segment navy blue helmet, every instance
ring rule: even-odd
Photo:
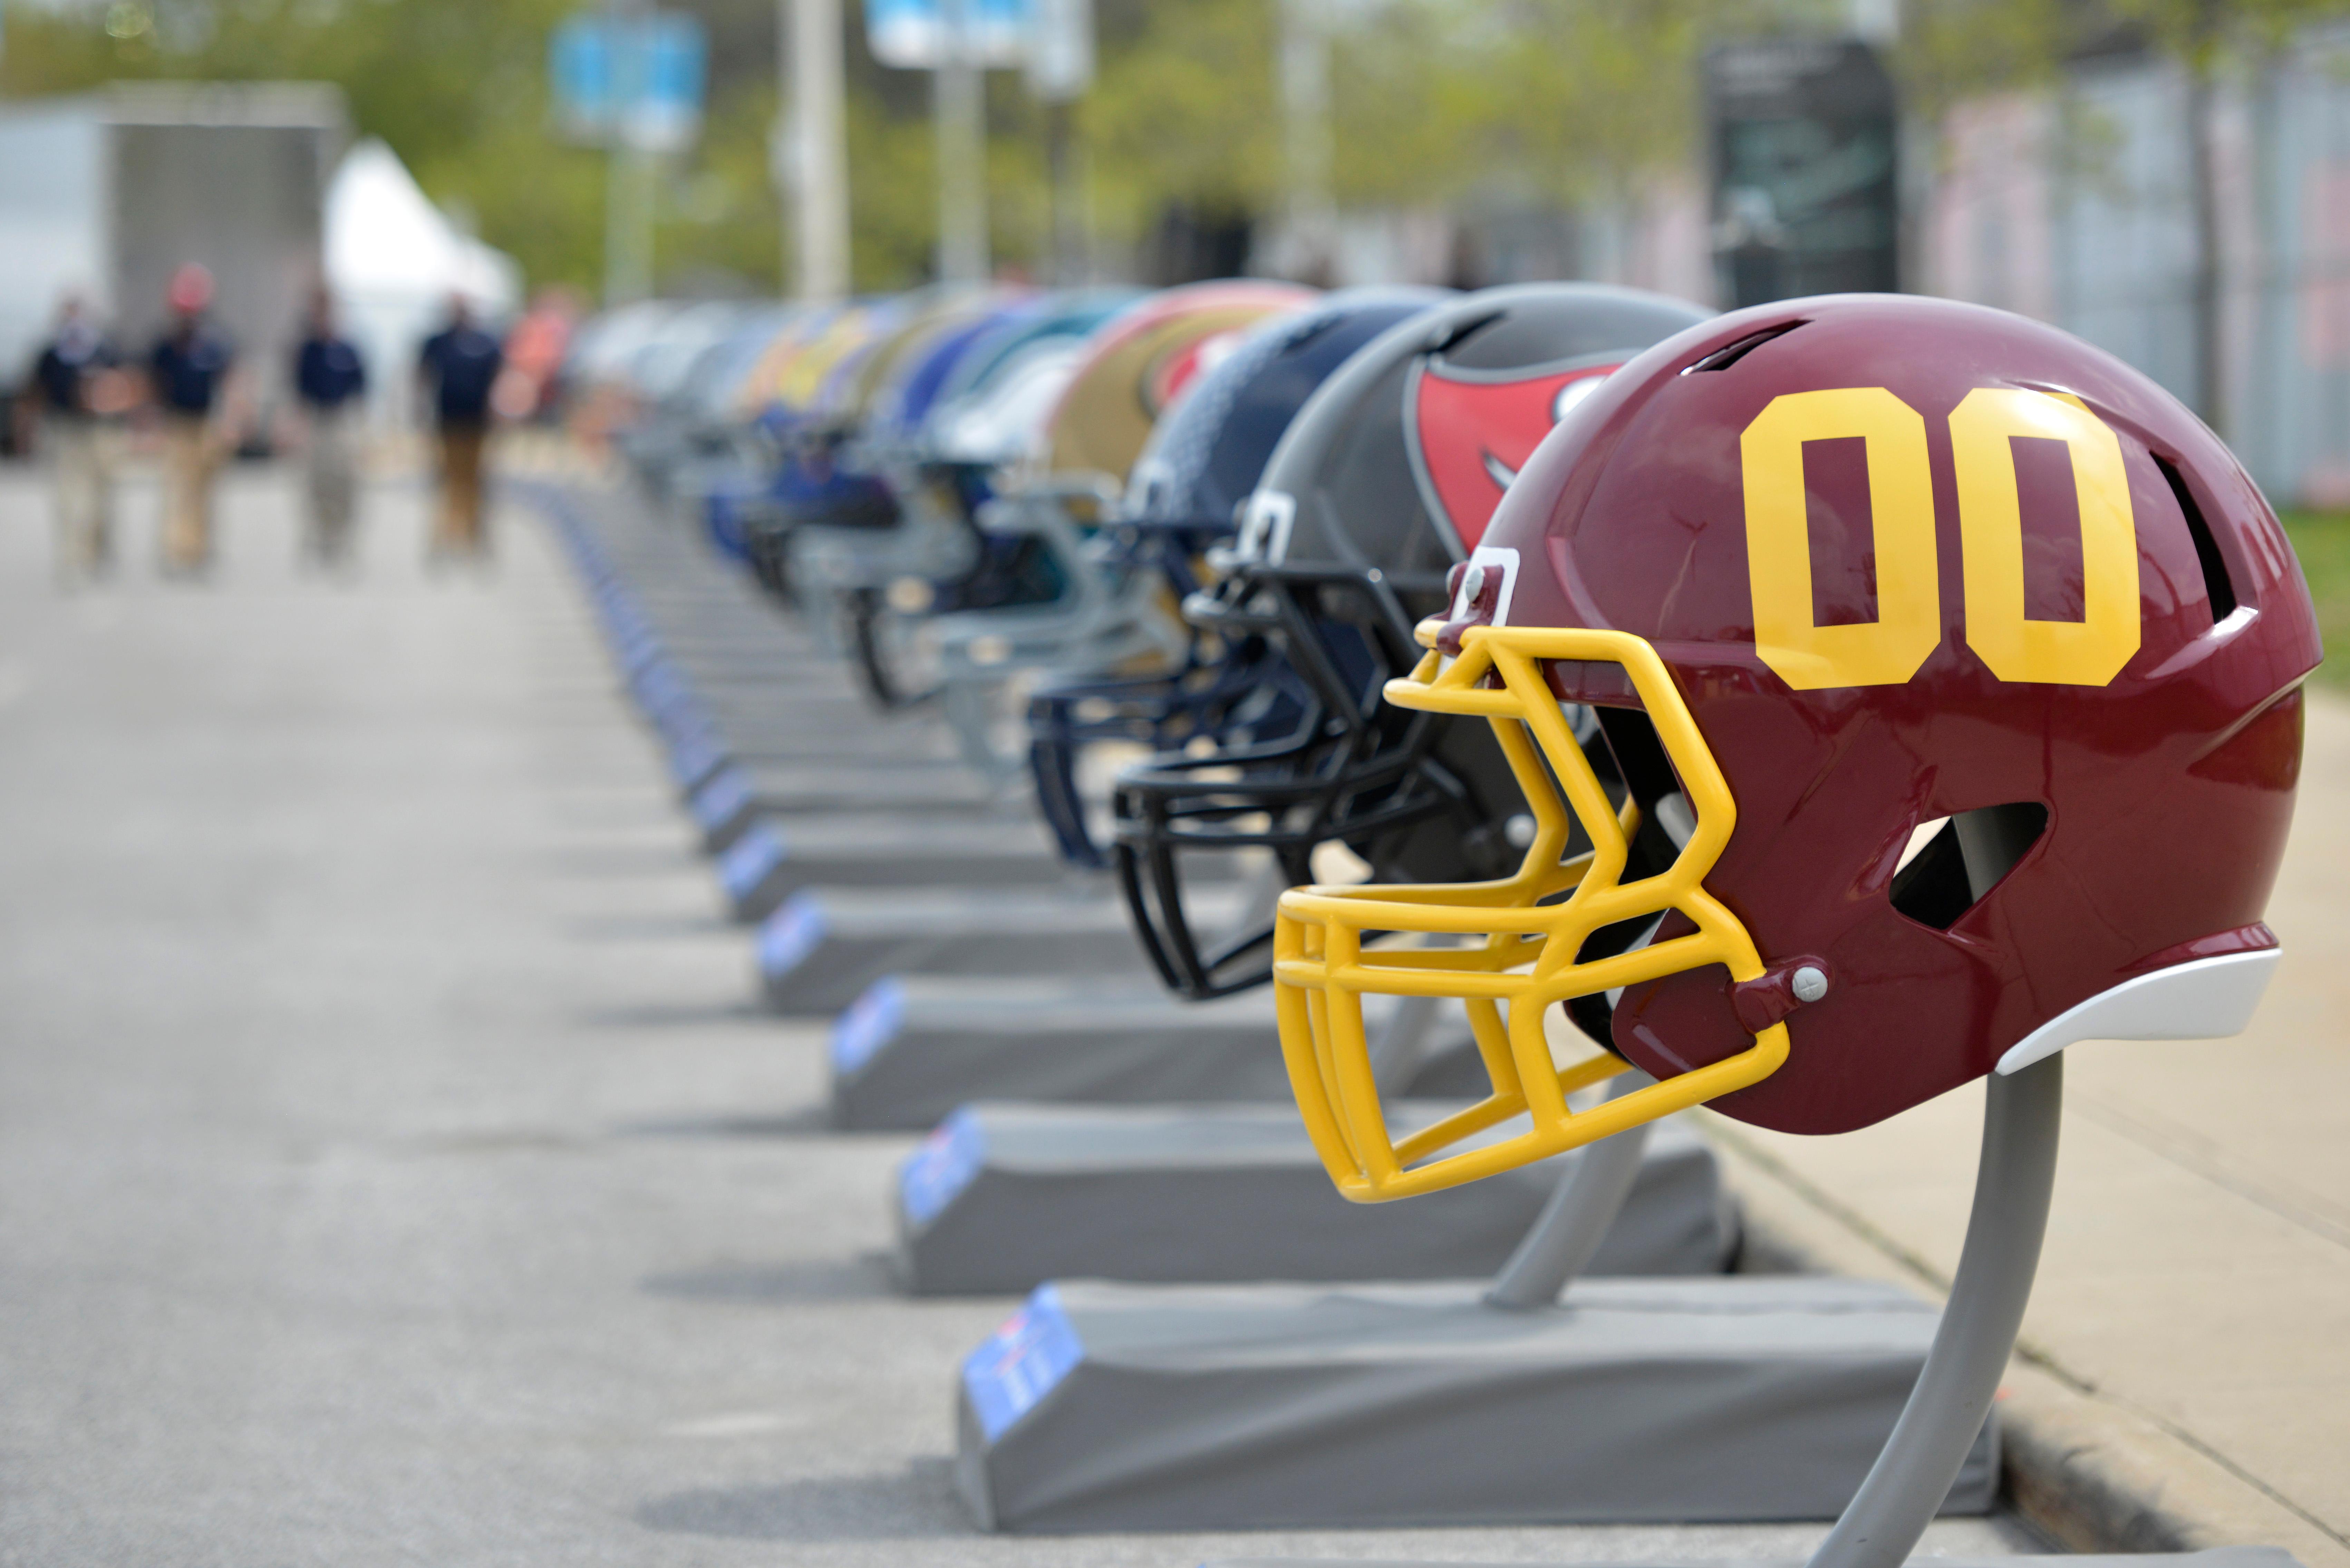
[[[1179,596],[1199,588],[1193,563],[1211,542],[1234,531],[1238,514],[1290,422],[1317,388],[1359,348],[1398,324],[1442,303],[1449,295],[1426,289],[1367,289],[1337,293],[1310,310],[1277,318],[1255,329],[1203,376],[1154,429],[1132,472],[1120,520],[1109,531],[1111,546],[1127,567],[1158,573]],[[1134,680],[1076,676],[1044,683],[1029,701],[1030,757],[1040,806],[1066,858],[1083,867],[1102,867],[1109,861],[1090,824],[1080,787],[1080,764],[1087,747],[1110,742],[1166,751],[1200,741],[1243,740],[1252,732],[1284,732],[1297,722],[1299,695],[1280,660],[1267,660],[1260,638],[1229,639],[1210,633],[1195,635],[1180,670]]]
[[[1243,929],[1211,935],[1191,918],[1184,866],[1267,859],[1282,886],[1335,879],[1366,866],[1378,881],[1460,880],[1492,876],[1513,853],[1506,811],[1516,787],[1487,725],[1448,726],[1381,701],[1383,684],[1415,666],[1414,623],[1445,603],[1448,570],[1468,556],[1516,472],[1561,415],[1617,365],[1703,317],[1698,308],[1659,296],[1590,285],[1543,284],[1463,295],[1367,345],[1320,387],[1264,465],[1233,544],[1218,555],[1219,583],[1185,607],[1191,624],[1263,647],[1264,683],[1286,691],[1281,718],[1201,746],[1184,744],[1119,774],[1113,792],[1114,858],[1141,938],[1167,984],[1188,998],[1222,995],[1270,979],[1271,913]],[[1311,864],[1326,845],[1347,851],[1325,874]]]

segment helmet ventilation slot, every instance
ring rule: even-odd
[[[1756,348],[1804,325],[1805,319],[1798,319],[1758,330],[1709,353],[1682,369],[1680,375],[1726,370]]]
[[[2025,856],[2044,832],[2049,815],[2046,807],[2038,802],[2019,802],[1971,810],[1919,826],[1893,878],[1889,897],[1896,910],[1911,920],[1945,931],[1985,897]]]
[[[2154,460],[2173,493],[2196,549],[2215,626],[2237,609],[2239,601],[2215,538],[2177,462],[2158,454]]]

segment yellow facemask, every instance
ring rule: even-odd
[[[1753,1084],[1777,1069],[1789,1051],[1786,1024],[1773,1023],[1738,1054],[1576,1112],[1567,1096],[1627,1070],[1627,1063],[1605,1051],[1559,1069],[1544,1030],[1553,1004],[1720,963],[1736,982],[1762,979],[1766,970],[1745,927],[1700,885],[1730,839],[1736,809],[1726,782],[1656,649],[1638,636],[1607,630],[1469,626],[1451,659],[1436,651],[1440,620],[1417,628],[1427,654],[1410,677],[1387,683],[1385,698],[1403,708],[1488,718],[1532,810],[1534,837],[1515,876],[1484,883],[1299,888],[1282,896],[1275,924],[1274,972],[1284,1059],[1310,1137],[1341,1193],[1353,1201],[1380,1201],[1433,1191],[1539,1160]],[[1543,671],[1548,659],[1619,666],[1645,709],[1694,813],[1694,826],[1668,870],[1627,883],[1622,878],[1639,810],[1612,807]],[[1362,999],[1366,993],[1461,998],[1493,1091],[1486,1099],[1399,1141],[1388,1133],[1371,1063]],[[1587,937],[1601,928],[1674,911],[1697,930],[1614,956],[1577,961]],[[1527,1130],[1452,1153],[1442,1152],[1523,1115]],[[1580,824],[1595,848],[1565,859],[1574,825]]]

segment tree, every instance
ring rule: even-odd
[[[2196,410],[2224,436],[2228,424],[2221,202],[2215,126],[2218,89],[2229,75],[2247,71],[2305,25],[2324,18],[2350,16],[2350,0],[1908,0],[1898,65],[1915,106],[1931,112],[1973,92],[2047,87],[2058,81],[2068,64],[2090,50],[2138,46],[2175,61],[2185,78],[2189,201],[2195,246],[2189,286],[2197,364]]]

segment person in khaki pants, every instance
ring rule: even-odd
[[[306,416],[304,461],[307,510],[301,558],[327,568],[348,568],[352,563],[367,378],[365,365],[356,345],[338,331],[332,297],[321,287],[312,296],[305,336],[295,352],[294,382]]]
[[[61,305],[57,329],[40,351],[28,383],[32,404],[42,413],[42,441],[51,462],[58,527],[57,581],[67,587],[102,576],[112,566],[112,487],[120,436],[120,419],[136,400],[135,383],[121,369],[114,345],[78,296],[68,296]]]
[[[212,331],[203,317],[213,295],[212,275],[203,266],[190,263],[173,275],[167,296],[172,321],[148,358],[152,397],[161,414],[164,465],[163,569],[168,576],[195,576],[210,568],[214,553],[211,489],[225,446],[214,432],[213,413],[234,359],[228,343]]]
[[[427,560],[436,562],[454,557],[488,558],[489,542],[484,522],[484,459],[492,420],[491,393],[504,363],[500,341],[475,324],[470,304],[463,296],[452,296],[448,327],[424,342],[419,358],[419,379],[432,403],[439,449],[439,504]]]

